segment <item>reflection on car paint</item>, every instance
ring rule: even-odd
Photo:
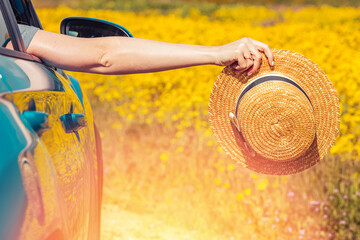
[[[68,78],[70,82],[70,85],[78,97],[84,109],[83,96],[79,82],[73,77],[69,75],[67,75]]]
[[[52,91],[63,91],[63,87],[54,74],[48,74],[52,71],[45,70],[43,66],[34,62],[27,61],[19,59],[18,59],[13,62],[18,65],[22,71],[26,74],[29,79],[30,85],[29,87],[19,88],[12,91],[41,91],[45,90]]]
[[[89,220],[94,218],[95,211],[90,209],[95,209],[94,203],[91,203],[91,199],[97,198],[98,191],[93,187],[97,185],[98,175],[96,149],[91,147],[95,145],[92,111],[86,95],[82,95],[81,89],[76,87],[76,79],[64,78],[62,73],[53,72],[49,78],[43,72],[43,67],[40,63],[28,62],[6,58],[0,65],[0,75],[7,74],[6,82],[0,79],[0,95],[2,99],[7,100],[17,114],[17,118],[22,120],[21,125],[27,128],[27,135],[31,136],[32,142],[26,149],[26,157],[18,155],[15,159],[20,158],[25,162],[19,160],[20,168],[29,177],[23,177],[26,195],[29,199],[22,215],[23,219],[17,217],[15,229],[21,225],[20,239],[30,236],[35,239],[47,238],[47,234],[53,233],[56,229],[61,228],[65,235],[75,239],[87,238],[89,228],[93,223]],[[87,120],[87,127],[72,133],[66,133],[61,125],[60,116],[71,112],[85,115]],[[23,115],[24,111],[48,114],[48,121],[49,129],[40,134],[33,129],[33,127]],[[5,72],[2,66],[6,65],[6,61],[13,62],[13,70]],[[11,79],[22,78],[26,84],[18,84]],[[14,217],[15,211],[11,210]],[[28,76],[21,74],[25,72]],[[30,187],[36,185],[36,188]]]
[[[30,82],[28,78],[24,72],[20,70],[18,65],[14,63],[15,59],[7,57],[0,55],[0,72],[2,76],[1,81],[5,82],[6,88],[1,89],[4,91],[12,91],[20,89],[22,89],[30,87]]]
[[[6,194],[0,200],[0,211],[3,216],[0,220],[0,239],[52,239],[57,236],[63,239],[98,239],[101,192],[102,183],[99,179],[99,174],[102,168],[98,162],[97,147],[100,146],[99,136],[95,142],[94,122],[91,107],[86,95],[82,92],[78,81],[59,69],[54,68],[23,52],[2,49],[0,56],[0,124],[0,158],[0,190]],[[41,26],[29,0],[25,6],[23,1],[13,1],[11,6],[9,1],[1,1],[1,10],[13,18],[7,19],[6,27],[12,29],[12,40],[22,42],[18,35],[13,33],[18,31],[11,7],[18,13],[23,5],[22,12],[26,13],[36,22],[35,26]],[[61,119],[64,115],[76,117],[81,126],[74,127],[71,131],[67,131],[61,125]]]
[[[31,98],[36,103],[36,111],[40,112],[44,112],[48,109],[51,109],[51,115],[49,115],[48,122],[51,130],[43,132],[40,139],[48,151],[54,165],[59,185],[58,187],[66,198],[64,198],[64,206],[68,214],[65,218],[70,220],[64,224],[72,232],[74,237],[82,238],[82,226],[78,226],[78,224],[84,222],[83,217],[82,208],[75,207],[80,203],[84,201],[84,190],[86,187],[83,177],[85,173],[83,167],[85,163],[84,159],[80,155],[78,151],[78,147],[74,138],[74,134],[70,134],[66,133],[61,124],[60,117],[61,116],[69,111],[66,103],[68,103],[67,95],[63,92],[41,91],[34,92],[17,92],[13,93],[14,102],[18,107],[20,111],[25,111]]]
[[[60,200],[56,191],[55,181],[51,181],[55,175],[43,146],[39,141],[36,135],[18,114],[12,103],[2,98],[0,101],[0,110],[2,113],[0,116],[0,124],[2,132],[0,139],[0,150],[3,154],[0,161],[1,177],[0,188],[2,192],[6,193],[6,197],[0,199],[0,203],[1,213],[10,218],[0,224],[0,235],[4,236],[6,230],[7,234],[6,239],[14,239],[18,236],[22,239],[26,235],[30,234],[34,239],[47,238],[43,231],[48,232],[54,231],[54,226],[58,226],[61,214],[58,210],[60,206],[56,204]],[[39,196],[34,195],[33,192],[37,192]],[[30,167],[31,171],[27,171]],[[44,217],[46,213],[46,220]]]
[[[16,85],[10,78],[7,82],[11,87],[12,92],[11,97],[20,114],[27,110],[29,112],[34,111],[48,115],[48,122],[50,129],[43,132],[39,139],[46,149],[54,167],[54,176],[57,180],[56,185],[54,189],[59,189],[57,195],[62,196],[54,201],[63,206],[63,212],[67,215],[62,218],[69,220],[61,224],[74,239],[82,238],[86,238],[89,221],[90,195],[90,177],[95,175],[90,173],[90,165],[93,161],[84,161],[84,155],[79,153],[79,144],[77,137],[74,133],[66,133],[61,125],[60,116],[72,112],[84,113],[84,108],[74,91],[60,74],[53,72],[49,74],[52,70],[48,69],[44,72],[44,67],[40,64],[32,62],[27,62],[23,60],[12,61],[20,72],[25,72],[28,76],[22,76],[28,84]],[[35,222],[39,224],[38,220],[31,220],[35,223],[24,222],[22,233],[30,230],[25,226],[31,225],[31,229],[37,229]],[[78,137],[85,139],[90,132],[78,134]],[[36,135],[29,123],[28,128]],[[49,216],[48,209],[45,216]],[[43,182],[42,188],[46,187]],[[93,124],[91,116],[90,123]],[[4,70],[0,69],[1,74]],[[77,207],[81,204],[82,208]],[[25,123],[28,121],[24,118]]]

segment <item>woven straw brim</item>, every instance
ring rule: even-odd
[[[331,82],[320,68],[312,61],[297,53],[283,50],[273,49],[275,60],[275,66],[271,69],[267,63],[267,59],[263,56],[263,63],[257,73],[247,77],[247,73],[236,74],[231,67],[226,67],[218,77],[215,83],[211,93],[209,105],[209,120],[214,134],[220,145],[229,156],[243,166],[259,173],[275,175],[282,175],[298,173],[313,166],[321,160],[329,151],[334,142],[339,131],[340,117],[340,113],[339,102],[336,91]],[[254,155],[253,151],[249,150],[249,146],[245,141],[243,135],[239,133],[230,120],[229,115],[230,112],[235,113],[237,100],[243,89],[253,80],[260,77],[274,74],[283,76],[291,79],[299,85],[304,91],[310,100],[313,109],[315,125],[315,134],[314,139],[310,145],[302,154],[295,158],[291,158],[287,161],[276,161],[276,159],[268,159],[258,154]]]

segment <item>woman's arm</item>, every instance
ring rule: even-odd
[[[265,44],[251,39],[245,38],[239,40],[222,46],[212,47],[193,45],[176,44],[143,39],[122,37],[86,38],[79,38],[38,30],[29,45],[27,52],[38,57],[50,65],[67,70],[76,71],[106,74],[125,74],[151,72],[167,70],[178,68],[209,64],[213,64],[221,66],[232,65],[239,73],[248,69],[248,74],[254,73],[259,67],[261,63],[261,52],[265,53],[268,59],[269,64],[273,65],[274,58],[271,49]]]

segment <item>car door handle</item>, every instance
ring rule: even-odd
[[[39,134],[49,129],[49,127],[48,114],[44,112],[30,111],[23,111],[22,115],[21,113],[22,118],[26,120],[26,121],[34,131],[38,134]]]
[[[61,116],[60,117],[61,122],[64,129],[66,133],[70,133],[79,131],[82,128],[86,126],[86,119],[85,115],[81,114],[77,114],[69,113]]]

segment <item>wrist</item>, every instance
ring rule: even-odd
[[[220,56],[219,56],[220,51],[218,46],[210,46],[212,47],[208,47],[208,57],[209,61],[208,64],[212,65],[216,65],[220,66],[221,65],[220,60]]]

